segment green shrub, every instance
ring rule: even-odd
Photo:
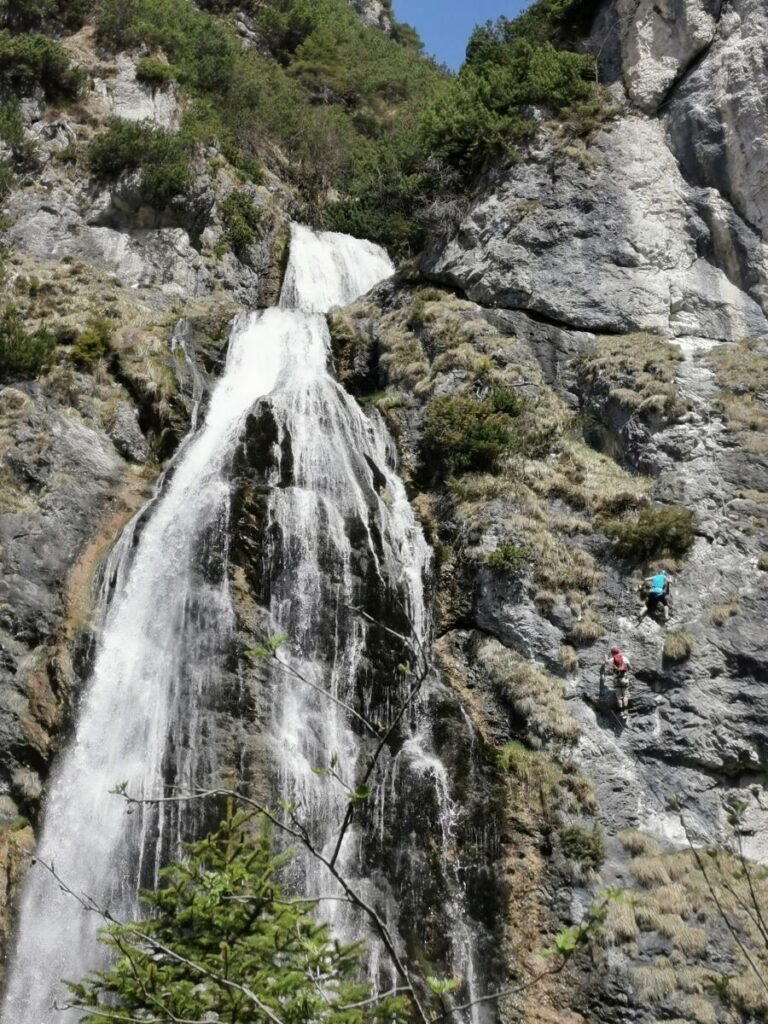
[[[55,343],[53,338],[47,331],[41,330],[29,332],[24,327],[22,315],[15,307],[7,306],[0,314],[0,378],[4,381],[35,378],[54,363]]]
[[[15,175],[9,166],[4,163],[0,163],[0,201],[6,198],[14,186],[15,180]],[[5,228],[0,224],[0,232]],[[3,221],[0,217],[0,222]]]
[[[143,185],[150,200],[160,207],[175,196],[184,193],[194,181],[189,140],[146,122],[139,123],[115,118],[110,123],[108,129],[94,138],[88,149],[89,164],[94,173],[105,178],[114,178],[126,170],[141,170]]]
[[[39,29],[46,20],[54,20],[65,27],[73,30],[80,27],[93,6],[92,0],[0,0],[0,21],[15,32],[27,32]]]
[[[496,468],[500,458],[511,446],[513,435],[513,419],[508,414],[497,412],[492,402],[487,399],[481,402],[463,395],[451,395],[433,399],[426,405],[424,436],[425,444],[443,463],[451,472],[464,472],[470,470],[492,470]]]
[[[178,77],[178,72],[172,65],[155,58],[143,58],[136,64],[136,77],[138,81],[154,88],[164,88]]]
[[[450,82],[426,111],[421,126],[424,144],[434,154],[466,173],[478,171],[490,156],[515,156],[514,145],[535,135],[536,125],[527,110],[531,105],[545,105],[553,114],[565,117],[573,106],[595,98],[595,86],[586,76],[594,76],[594,59],[589,55],[556,49],[549,41],[537,46],[516,38],[509,41],[500,38],[489,43],[465,63],[457,77]]]
[[[610,520],[603,524],[606,534],[614,540],[614,550],[619,557],[641,564],[662,556],[681,557],[687,553],[694,542],[697,519],[694,511],[681,506],[652,505],[641,509],[637,514],[621,519]]]
[[[606,851],[602,832],[598,826],[588,830],[578,825],[569,825],[561,828],[558,833],[561,848],[566,857],[577,862],[584,871],[598,871],[605,859]]]
[[[17,98],[0,105],[0,138],[16,153],[23,149],[25,142],[21,107]]]
[[[419,146],[415,126],[424,103],[445,76],[434,64],[361,22],[345,0],[287,0],[258,10],[256,29],[262,44],[259,51],[244,51],[234,28],[185,0],[100,0],[97,11],[98,41],[115,49],[139,47],[162,51],[177,70],[179,82],[193,102],[187,107],[199,139],[218,146],[230,161],[247,176],[259,176],[260,158],[273,159],[276,149],[290,154],[289,171],[304,206],[302,214],[321,226],[374,238],[403,250],[420,235],[414,220],[414,207],[424,200],[428,155]]]
[[[233,252],[241,259],[247,254],[248,248],[258,239],[264,211],[244,192],[232,191],[223,201],[220,208],[225,234]]]
[[[27,95],[40,85],[49,100],[60,98],[75,98],[80,92],[84,82],[84,75],[81,69],[74,67],[67,52],[59,43],[42,35],[31,33],[14,36],[7,30],[0,30],[0,87],[20,95]]]
[[[514,417],[518,416],[526,409],[528,404],[517,389],[501,384],[496,384],[490,389],[489,398],[496,410]]]
[[[500,573],[512,573],[522,571],[530,562],[532,557],[529,549],[523,546],[519,546],[507,541],[502,541],[495,550],[486,556],[485,562],[494,571]]]
[[[95,363],[109,355],[112,350],[112,327],[109,321],[103,318],[97,318],[91,324],[88,329],[79,335],[72,346],[69,356],[74,365],[83,370],[90,369]]]

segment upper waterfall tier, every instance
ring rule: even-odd
[[[315,232],[306,227],[293,224],[291,231],[290,256],[280,297],[280,306],[309,312],[322,313],[333,307],[348,304],[394,273],[394,266],[385,251],[375,244],[346,235],[329,232]]]

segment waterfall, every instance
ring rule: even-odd
[[[129,808],[111,789],[124,782],[130,794],[146,798],[199,786],[215,772],[206,738],[206,716],[235,643],[235,613],[229,587],[228,563],[235,479],[244,473],[242,438],[249,422],[268,415],[278,435],[268,454],[263,583],[274,630],[287,634],[285,659],[319,687],[381,721],[408,687],[397,666],[408,653],[353,609],[372,606],[427,648],[430,628],[426,592],[430,553],[396,472],[393,445],[378,416],[367,416],[332,378],[325,309],[348,303],[391,274],[393,267],[382,250],[368,242],[294,226],[280,308],[238,316],[232,328],[226,365],[201,424],[193,426],[149,503],[124,530],[106,565],[100,596],[100,630],[92,672],[83,691],[74,738],[56,767],[46,802],[38,853],[71,888],[122,919],[139,913],[138,888],[155,882],[160,865],[195,828],[174,803]],[[443,850],[441,892],[452,914],[449,960],[465,977],[474,978],[472,940],[458,877],[449,864],[456,812],[444,767],[434,753],[429,724],[429,695],[442,685],[434,676],[412,711],[400,749],[383,762],[376,796],[345,840],[339,861],[396,924],[403,892],[418,867],[418,856],[397,883],[375,821],[391,813],[419,814],[407,801],[420,793],[431,809]],[[346,804],[345,790],[312,770],[327,767],[331,754],[350,780],[366,755],[366,744],[343,708],[276,669],[272,673],[273,711],[267,727],[276,794],[293,799],[321,845],[331,843]],[[101,920],[80,908],[39,864],[31,869],[24,887],[3,1012],[4,1024],[48,1024],[77,1018],[50,1008],[66,996],[60,978],[78,980],[104,962],[96,934]],[[329,890],[327,881],[308,858],[296,864],[302,886],[311,895]],[[359,937],[361,923],[338,912],[332,920],[343,936]],[[375,942],[371,941],[371,970],[377,975]]]

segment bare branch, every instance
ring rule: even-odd
[[[721,901],[709,876],[698,848],[693,843],[684,815],[681,811],[679,817],[688,845],[691,850],[698,869],[704,878],[709,892],[722,919],[732,937],[763,988],[768,992],[768,984],[753,959]]]
[[[312,681],[292,666],[278,657],[278,653],[274,652],[271,659],[289,674],[331,701],[346,710],[370,732],[374,737],[378,737],[380,733],[379,729],[350,705]]]

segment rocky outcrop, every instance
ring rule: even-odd
[[[765,143],[768,120],[766,41],[768,30],[768,12],[761,0],[736,0],[724,8],[714,41],[698,64],[681,80],[663,114],[663,122],[674,152],[687,179],[693,183],[715,188],[764,239],[768,238],[768,215],[765,193],[768,153]]]
[[[614,333],[640,330],[732,340],[768,332],[768,322],[760,302],[765,301],[768,278],[768,250],[755,232],[711,190],[691,188],[681,174],[660,123],[632,114],[622,116],[599,134],[582,160],[563,155],[544,133],[526,161],[513,167],[498,188],[467,215],[454,236],[429,252],[422,265],[428,276],[452,284],[483,305],[525,310],[565,328]],[[738,230],[728,233],[722,226],[736,223]]]
[[[624,85],[631,102],[646,113],[654,113],[670,89],[713,42],[722,8],[722,0],[665,0],[661,3],[644,0],[617,0],[609,15],[614,20],[612,28],[606,29],[605,20],[600,27],[604,38],[609,30],[619,37]]]
[[[350,4],[361,17],[365,24],[389,32],[392,27],[392,13],[390,0],[349,0]]]

